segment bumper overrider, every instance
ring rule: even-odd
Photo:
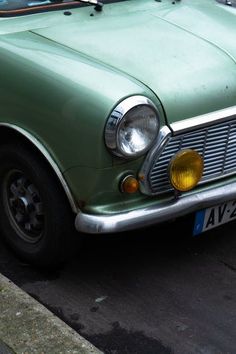
[[[94,215],[88,214],[81,212],[78,213],[75,220],[75,226],[77,231],[85,233],[94,234],[110,233],[121,232],[146,227],[177,218],[194,212],[197,210],[203,209],[236,199],[236,182],[234,182],[229,184],[202,191],[189,195],[183,195],[177,198],[159,205],[142,208],[123,213]]]

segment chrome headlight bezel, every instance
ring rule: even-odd
[[[105,132],[104,134],[106,147],[115,155],[119,157],[128,158],[135,158],[141,156],[147,152],[152,146],[158,134],[160,127],[160,120],[157,108],[152,101],[148,98],[144,96],[130,96],[119,103],[113,110],[108,118],[105,128]],[[141,108],[146,107],[154,113],[156,121],[156,127],[153,133],[153,137],[146,147],[139,151],[128,153],[123,149],[120,143],[119,132],[120,134],[120,128],[127,114],[136,108]]]

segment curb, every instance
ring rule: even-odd
[[[46,308],[0,273],[0,354],[34,354],[104,354],[102,352],[85,339]]]

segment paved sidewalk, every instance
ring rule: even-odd
[[[0,339],[0,354],[13,354],[16,353],[12,350]]]
[[[0,354],[73,354],[103,354],[99,350],[77,333],[42,305],[14,284],[0,273]]]

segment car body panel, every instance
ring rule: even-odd
[[[128,96],[142,95],[150,99],[156,107],[159,114],[161,129],[168,124],[170,133],[177,122],[183,127],[186,119],[194,118],[195,123],[204,115],[211,114],[236,105],[236,28],[235,23],[236,13],[234,9],[219,4],[214,0],[184,0],[180,1],[129,0],[105,4],[101,12],[96,12],[93,6],[85,6],[71,10],[69,15],[62,10],[0,19],[0,131],[4,124],[13,127],[19,127],[21,131],[39,142],[49,154],[61,173],[74,201],[76,212],[80,211],[95,214],[115,214],[120,212],[145,208],[151,206],[175,202],[176,196],[173,192],[157,197],[143,194],[140,190],[133,194],[121,193],[120,183],[123,177],[130,174],[139,179],[139,172],[153,150],[138,158],[127,160],[113,155],[105,146],[104,131],[107,120],[114,108]],[[183,194],[187,196],[231,182],[236,178],[232,175],[221,181],[213,182],[208,186],[200,185],[195,190]]]
[[[76,165],[89,166],[100,168],[112,166],[112,159],[103,142],[104,123],[112,108],[121,98],[131,94],[144,94],[155,100],[154,94],[136,80],[114,71],[107,67],[78,54],[69,49],[65,50],[56,44],[31,33],[24,32],[0,36],[1,74],[1,79],[4,84],[0,89],[1,116],[0,121],[17,125],[29,131],[47,147],[63,171]],[[91,124],[87,124],[88,117],[92,117]],[[111,86],[113,82],[117,83],[111,91]],[[80,154],[82,148],[84,153]]]
[[[41,29],[33,32],[63,45],[117,69],[137,79],[152,90],[159,98],[165,108],[165,112],[169,123],[232,106],[235,102],[236,78],[236,49],[233,41],[236,36],[235,15],[223,10],[212,2],[207,2],[207,6],[201,7],[199,1],[184,1],[182,4],[159,9],[157,4],[156,9],[147,7],[151,2],[146,2],[146,7],[144,11],[123,12],[123,3],[113,4],[117,12],[109,13],[109,9],[94,19],[86,21],[75,21],[70,24]],[[213,36],[207,28],[202,31],[204,21],[216,29]],[[218,26],[218,19],[223,13],[223,18]],[[191,21],[199,25],[190,26]],[[185,18],[188,18],[188,23],[184,23]],[[194,16],[199,20],[194,22]],[[223,26],[227,20],[227,25]]]

